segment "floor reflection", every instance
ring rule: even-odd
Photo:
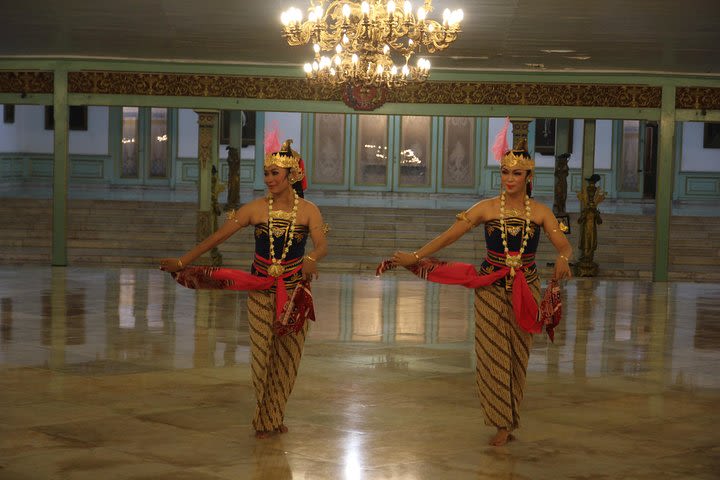
[[[517,444],[500,450],[485,447],[486,434],[474,388],[472,290],[426,283],[400,273],[379,278],[360,274],[325,274],[313,285],[318,321],[312,325],[296,388],[288,407],[289,434],[261,444],[254,440],[249,426],[253,405],[250,380],[246,293],[185,290],[164,273],[149,269],[0,267],[0,468],[12,478],[54,478],[63,470],[68,478],[79,478],[89,446],[96,452],[98,477],[129,478],[141,471],[160,477],[183,471],[187,478],[408,478],[561,478],[565,475],[592,479],[599,470],[612,477],[649,478],[660,470],[668,478],[710,478],[717,469],[717,402],[720,398],[720,285],[576,279],[564,287],[564,319],[553,343],[538,335],[532,349],[522,427]],[[560,472],[548,472],[535,460],[545,456],[563,464]],[[636,447],[652,440],[654,448]],[[40,477],[27,473],[39,466]]]

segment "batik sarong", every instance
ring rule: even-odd
[[[251,365],[253,385],[257,402],[255,414],[253,420],[253,426],[256,431],[277,431],[283,424],[286,404],[293,387],[297,375],[308,327],[307,321],[299,331],[280,335],[276,335],[273,325],[276,318],[275,294],[267,291],[250,291],[248,298],[248,313],[251,344]]]
[[[532,334],[522,329],[514,317],[511,294],[504,286],[495,284],[475,289],[475,324],[476,379],[485,419],[487,425],[514,430],[520,423],[519,406],[523,396],[530,349],[532,345]],[[528,284],[535,299],[539,300],[539,282],[535,281]]]

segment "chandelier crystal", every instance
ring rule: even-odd
[[[426,80],[429,74],[430,61],[420,56],[413,64],[411,58],[423,51],[431,54],[445,49],[457,39],[464,11],[444,9],[442,23],[426,18],[432,10],[431,0],[425,0],[423,6],[414,11],[410,1],[405,1],[400,8],[393,0],[379,0],[358,2],[350,0],[332,0],[325,9],[321,1],[311,0],[307,20],[303,21],[303,11],[293,7],[282,13],[283,35],[290,46],[312,45],[315,60],[303,66],[308,78],[326,83],[368,87],[393,87]]]

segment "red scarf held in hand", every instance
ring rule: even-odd
[[[299,272],[302,268],[302,263],[278,277],[266,276],[258,276],[244,271],[218,267],[190,266],[170,274],[182,286],[193,289],[217,289],[243,291],[266,290],[276,285],[276,319],[274,323],[274,328],[279,335],[299,331],[306,319],[315,320],[314,308],[308,283],[304,281],[299,283],[294,289],[292,298],[289,302],[284,280]],[[256,260],[268,265],[271,261],[256,254]]]
[[[480,275],[472,264],[456,262],[443,262],[436,259],[426,258],[419,262],[406,268],[419,277],[436,283],[458,285],[473,289],[490,285],[510,274],[510,269],[507,265],[489,262],[498,268],[488,275]],[[515,269],[512,291],[512,305],[517,324],[525,331],[531,333],[541,333],[543,325],[539,318],[538,306],[527,283],[524,272],[532,263]],[[376,275],[380,275],[386,271],[398,267],[392,260],[384,260],[376,269]]]

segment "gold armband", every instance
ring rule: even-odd
[[[226,215],[227,220],[231,220],[235,222],[235,223],[239,223],[236,217],[237,212],[238,211],[234,209],[227,212]]]
[[[419,262],[421,259],[417,253],[416,251],[414,252],[412,252],[412,253],[416,260],[416,262]]]
[[[474,226],[473,222],[468,218],[467,214],[468,213],[464,211],[459,213],[455,216],[458,221],[462,221],[467,222],[470,227],[471,228],[475,227]]]
[[[177,265],[178,269],[183,269],[184,267],[183,262],[178,257],[177,261]]]
[[[321,229],[323,234],[327,235],[327,234],[331,229],[327,223],[323,223],[323,224],[312,228],[314,229],[312,230]]]
[[[316,259],[309,255],[305,255],[304,258],[313,262],[317,262],[317,260]]]

